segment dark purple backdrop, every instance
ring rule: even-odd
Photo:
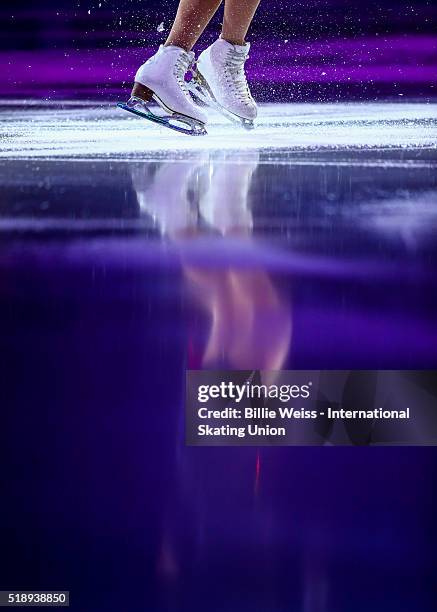
[[[337,99],[346,97],[368,99],[411,95],[420,98],[435,96],[435,76],[437,68],[436,5],[427,0],[378,0],[374,2],[351,2],[347,0],[309,0],[305,2],[265,0],[261,4],[250,33],[253,44],[252,57],[248,70],[255,94],[261,100]],[[78,0],[71,2],[50,0],[46,2],[18,2],[11,8],[0,8],[0,67],[5,78],[0,85],[0,94],[12,97],[30,96],[54,98],[85,96],[99,99],[116,97],[130,82],[137,67],[165,37],[177,6],[176,0],[161,2],[152,1]],[[199,48],[212,41],[218,32],[221,17],[219,12],[201,41]],[[156,28],[164,21],[165,32],[159,34]]]

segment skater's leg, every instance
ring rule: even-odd
[[[260,0],[225,0],[224,19],[221,37],[200,55],[197,62],[197,74],[193,86],[194,94],[203,102],[223,111],[225,115],[232,120],[241,121],[246,128],[253,128],[253,122],[257,115],[257,106],[250,92],[245,73],[245,63],[249,56],[250,45],[245,39],[247,32],[252,21]]]
[[[157,53],[140,67],[136,74],[130,102],[137,106],[139,103],[142,108],[154,98],[164,109],[167,113],[176,114],[195,119],[198,123],[203,124],[207,122],[207,115],[199,106],[195,104],[189,94],[185,80],[186,73],[192,65],[195,56],[191,50],[220,5],[223,0],[180,0],[176,17],[173,26],[165,44],[161,46]]]
[[[190,51],[216,12],[222,1],[223,0],[181,0],[178,9],[176,17],[170,33],[165,43],[165,47],[172,45]]]
[[[233,45],[244,45],[246,35],[261,0],[225,0],[224,18],[222,32],[222,38]]]

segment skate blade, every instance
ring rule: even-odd
[[[198,104],[208,106],[216,110],[226,118],[233,123],[241,126],[248,131],[254,129],[255,125],[253,120],[246,119],[232,113],[219,104],[211,90],[206,80],[201,73],[197,71],[193,75],[192,80],[187,84],[192,96]]]
[[[139,98],[132,96],[127,103],[118,102],[117,107],[128,112],[162,126],[187,135],[196,136],[206,135],[207,131],[202,123],[194,119],[175,113],[171,115],[161,116],[154,114],[145,102]]]

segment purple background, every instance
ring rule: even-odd
[[[437,66],[436,5],[426,0],[404,1],[382,0],[366,3],[343,0],[309,0],[305,2],[263,0],[249,35],[253,44],[252,57],[247,69],[258,100],[342,99],[346,97],[364,99],[405,96],[434,97]],[[11,97],[32,96],[54,98],[70,97],[115,98],[129,85],[137,67],[165,38],[176,10],[177,2],[101,0],[85,0],[50,2],[18,2],[11,8],[0,8],[0,67],[3,77],[0,86],[0,94]],[[219,12],[200,41],[199,49],[212,41],[217,34],[221,17]],[[165,33],[159,34],[156,27],[164,21]]]

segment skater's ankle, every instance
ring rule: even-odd
[[[192,50],[192,46],[191,46],[183,41],[182,41],[175,39],[171,38],[167,39],[163,46],[166,47],[174,46],[184,50],[184,51],[189,52]]]
[[[244,46],[247,44],[246,43],[245,39],[237,38],[231,37],[233,36],[228,36],[222,33],[220,36],[221,39],[227,42],[232,45],[237,46]]]

